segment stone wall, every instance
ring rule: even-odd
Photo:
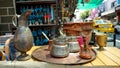
[[[15,0],[0,0],[0,35],[2,35],[6,33],[11,32],[12,26],[13,28],[12,22],[12,18],[15,14]]]

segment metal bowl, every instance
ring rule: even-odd
[[[68,44],[70,48],[70,53],[75,53],[80,51],[80,48],[78,42],[68,42]]]
[[[69,54],[69,46],[67,45],[53,45],[51,51],[50,52],[51,56],[56,57],[67,57]]]

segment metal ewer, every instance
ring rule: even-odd
[[[32,12],[32,10],[27,10],[26,12],[22,13],[18,20],[18,26],[14,36],[14,45],[17,50],[21,52],[21,55],[17,57],[17,60],[22,61],[30,59],[31,57],[27,54],[25,53],[28,51],[32,48],[33,44],[33,37],[31,31],[28,26],[27,23],[27,19],[28,21],[29,16]]]

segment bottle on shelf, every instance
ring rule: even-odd
[[[44,17],[44,24],[47,24],[47,16],[45,12]]]
[[[38,19],[35,23],[35,25],[39,25]]]
[[[39,45],[39,41],[40,42],[38,35],[37,38],[35,42],[35,45]]]

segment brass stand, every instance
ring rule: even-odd
[[[25,53],[21,53],[21,55],[17,57],[17,60],[20,61],[25,61],[30,59],[31,58],[30,55],[29,55]]]

